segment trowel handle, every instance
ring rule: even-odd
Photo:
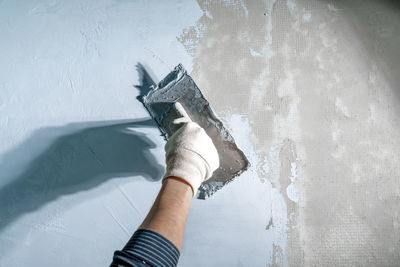
[[[168,138],[172,135],[184,124],[188,122],[192,121],[181,103],[177,102],[173,102],[175,103],[171,103],[169,109],[167,113],[163,119],[162,123],[166,130],[168,137]]]

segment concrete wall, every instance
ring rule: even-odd
[[[399,207],[400,193],[400,139],[399,135],[400,89],[400,6],[394,1],[308,1],[304,0],[230,1],[130,1],[126,0],[74,1],[0,1],[0,266],[103,266],[109,263],[114,250],[121,248],[146,214],[159,188],[164,166],[163,140],[141,104],[136,99],[140,76],[134,66],[141,61],[156,79],[160,79],[179,63],[183,63],[251,161],[253,167],[208,200],[194,200],[187,228],[180,266],[398,266],[400,259]]]

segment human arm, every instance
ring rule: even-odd
[[[178,126],[176,131],[169,139],[165,147],[166,155],[166,171],[161,189],[148,215],[123,250],[115,252],[113,265],[116,261],[119,265],[111,266],[146,266],[143,262],[151,266],[176,266],[182,246],[184,231],[192,199],[202,182],[210,178],[213,172],[219,165],[218,153],[212,141],[199,125],[191,121],[188,115],[180,104],[175,105],[178,116],[173,123]]]

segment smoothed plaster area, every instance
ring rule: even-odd
[[[164,169],[164,140],[143,106],[136,98],[144,82],[136,66],[142,63],[156,82],[167,74],[180,62],[191,73],[193,59],[178,39],[183,30],[194,24],[203,14],[196,1],[129,1],[125,0],[75,1],[4,1],[0,2],[0,266],[109,266],[114,250],[121,249],[144,218],[159,190]],[[255,165],[267,167],[261,152],[250,140],[251,131],[249,119],[245,114],[220,114],[223,121],[254,165],[251,169],[207,200],[194,200],[185,235],[179,266],[267,266],[279,250],[282,263],[285,256],[287,215],[285,201],[280,191],[256,171]],[[265,226],[273,219],[268,231]]]

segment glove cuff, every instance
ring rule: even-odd
[[[166,160],[167,169],[163,180],[171,176],[179,177],[189,183],[193,190],[194,196],[196,195],[197,191],[201,184],[205,179],[208,172],[206,163],[202,157],[196,153],[192,151],[185,149],[181,149],[181,150],[169,155]]]

